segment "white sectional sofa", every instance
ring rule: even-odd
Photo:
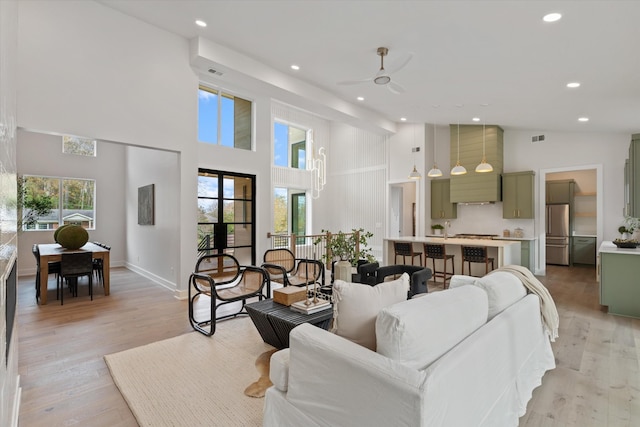
[[[542,326],[539,297],[525,292],[520,281],[510,274],[498,272],[472,283],[393,304],[381,310],[375,322],[376,352],[332,333],[307,324],[300,325],[290,333],[290,348],[275,353],[272,358],[270,376],[274,385],[266,392],[263,425],[267,427],[335,426],[425,426],[486,427],[517,426],[519,417],[524,414],[533,389],[539,385],[545,372],[556,367],[549,339]]]

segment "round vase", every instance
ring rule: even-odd
[[[335,263],[334,268],[334,279],[349,282],[351,281],[352,267],[351,263],[348,261],[342,260]]]

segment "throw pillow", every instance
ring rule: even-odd
[[[486,323],[488,307],[486,292],[475,286],[462,286],[438,292],[429,293],[422,297],[405,301],[383,309],[379,314],[376,323],[377,352],[416,369],[424,369],[464,339]]]
[[[375,320],[380,310],[395,303],[406,300],[409,287],[409,276],[405,272],[399,279],[381,283],[375,286],[370,286],[365,284],[345,282],[341,280],[336,280],[333,286],[334,308],[333,326],[331,331],[342,337],[375,351],[376,347]]]
[[[488,318],[489,320],[525,296],[527,292],[525,287],[519,279],[514,275],[508,272],[502,271],[497,271],[475,280],[475,285],[486,291],[488,298],[489,309],[488,310]]]

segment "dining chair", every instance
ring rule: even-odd
[[[68,282],[73,296],[77,296],[77,291],[78,279],[84,276],[88,276],[89,294],[93,301],[93,291],[92,287],[93,279],[93,256],[92,252],[78,252],[74,253],[65,253],[61,254],[60,272],[58,280],[57,294],[63,306],[64,282]]]
[[[462,246],[462,274],[464,274],[464,270],[465,262],[467,263],[470,277],[472,276],[471,271],[471,263],[480,263],[485,264],[485,274],[488,274],[489,270],[489,264],[491,264],[491,270],[495,269],[494,268],[494,258],[488,256],[488,248],[485,246]]]
[[[394,263],[396,263],[398,256],[402,256],[403,262],[406,266],[406,257],[409,257],[411,261],[411,265],[413,265],[415,256],[419,258],[419,265],[422,266],[422,252],[415,252],[413,249],[413,243],[409,242],[399,242],[393,241],[395,254],[394,259]]]
[[[40,297],[40,253],[38,244],[34,244],[32,248],[32,252],[36,260],[36,276],[35,281],[36,299],[37,301]],[[56,274],[56,281],[60,272],[60,264],[59,260],[54,262],[48,262],[48,274]]]
[[[102,258],[94,258],[93,261],[93,271],[96,277],[100,284],[104,285],[104,266],[103,268],[104,263]],[[95,244],[110,251],[111,247],[105,244],[97,242],[92,242]]]
[[[443,278],[443,289],[448,289],[448,283],[453,275],[455,275],[455,255],[446,253],[446,246],[443,244],[438,244],[424,243],[425,259],[425,265],[427,265],[430,258],[432,261],[432,269],[434,282],[437,282],[437,278]],[[436,268],[436,260],[443,260],[443,270],[437,270]],[[451,271],[447,271],[447,261],[451,260]]]

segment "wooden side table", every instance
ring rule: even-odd
[[[271,299],[269,299],[244,305],[247,311],[263,340],[265,342],[279,349],[289,348],[289,334],[293,328],[303,323],[310,323],[318,327],[325,329],[329,328],[333,314],[332,308],[308,315],[294,311],[289,307],[275,302]]]

